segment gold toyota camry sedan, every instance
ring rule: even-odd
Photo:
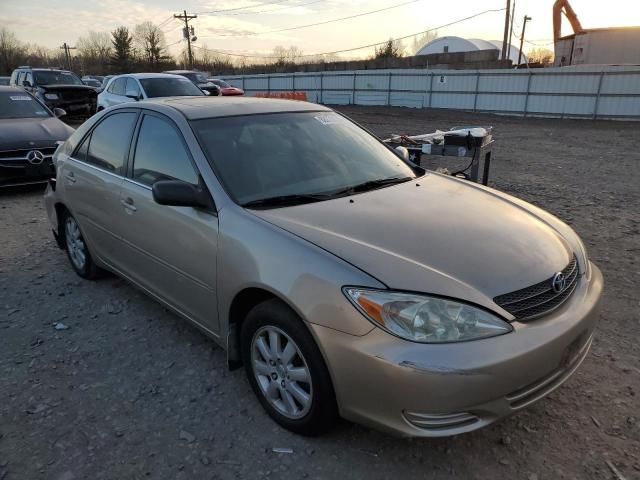
[[[304,102],[249,98],[182,97],[126,103],[101,112],[82,125],[55,153],[56,174],[44,197],[54,235],[80,277],[94,278],[104,269],[123,277],[201,329],[228,352],[229,367],[243,366],[254,392],[268,414],[281,426],[302,434],[317,434],[331,428],[338,416],[398,435],[432,437],[473,431],[532,404],[560,386],[583,363],[592,342],[604,280],[598,268],[589,261],[583,243],[570,227],[541,209],[496,190],[419,168],[345,117],[325,107]]]

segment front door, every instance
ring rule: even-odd
[[[120,195],[120,213],[115,219],[117,232],[123,243],[119,264],[132,279],[185,315],[213,332],[218,330],[216,287],[216,261],[218,234],[218,218],[214,212],[190,207],[178,207],[159,205],[152,198],[152,184],[159,180],[180,180],[197,185],[199,181],[199,174],[181,133],[170,119],[158,114],[146,113],[141,121],[136,143],[131,155],[128,176],[123,182]]]

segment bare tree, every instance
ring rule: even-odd
[[[422,47],[434,40],[438,37],[438,31],[431,31],[415,37],[412,42],[411,51],[414,56]]]
[[[134,42],[137,49],[139,50],[143,64],[153,71],[159,70],[161,62],[168,60],[169,58],[166,52],[166,43],[164,33],[158,26],[149,21],[136,25],[134,32]]]
[[[554,52],[546,48],[539,47],[541,48],[535,48],[529,51],[527,55],[528,63],[538,63],[547,66],[552,65],[554,60]]]
[[[104,32],[89,31],[87,36],[81,37],[77,40],[76,45],[79,58],[83,66],[83,71],[95,74],[105,74],[112,51],[112,44],[108,33]]]
[[[0,74],[9,75],[18,66],[25,61],[27,54],[27,49],[17,38],[14,33],[4,27],[0,27]]]

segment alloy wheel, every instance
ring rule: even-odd
[[[312,405],[313,391],[311,377],[307,363],[298,346],[284,331],[274,326],[264,326],[254,333],[251,345],[251,364],[253,372],[263,395],[274,408],[281,414],[292,419],[298,419],[304,417],[309,411]]]
[[[65,221],[65,235],[66,243],[70,258],[74,265],[79,270],[83,270],[86,264],[87,254],[86,245],[83,239],[79,228],[74,218],[70,216],[68,216]]]

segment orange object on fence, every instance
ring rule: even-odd
[[[266,93],[256,93],[254,97],[265,98],[275,98],[295,100],[303,101],[307,101],[307,97],[306,92],[280,92]]]

